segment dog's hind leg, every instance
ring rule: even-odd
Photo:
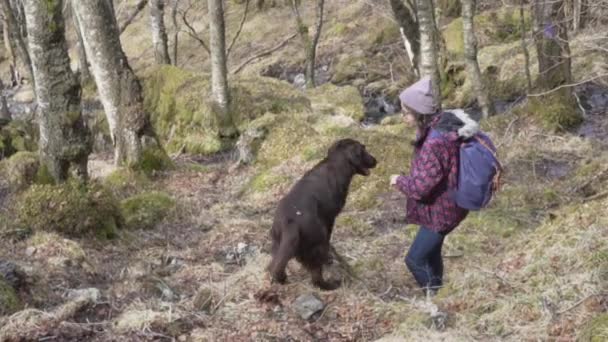
[[[283,284],[287,281],[287,276],[285,270],[289,260],[294,257],[298,247],[299,237],[296,229],[295,230],[282,234],[280,242],[275,246],[273,242],[273,258],[270,267],[270,271],[273,281]]]

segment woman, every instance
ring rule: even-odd
[[[400,99],[406,122],[416,124],[417,128],[416,138],[413,142],[414,152],[409,175],[393,175],[390,180],[391,185],[407,196],[407,211],[406,218],[408,223],[420,225],[419,230],[406,256],[405,263],[419,285],[433,295],[443,284],[443,263],[441,253],[444,238],[467,216],[468,211],[457,206],[450,194],[450,189],[455,189],[457,185],[460,142],[471,137],[480,129],[477,123],[461,110],[441,112],[433,99],[430,78],[425,77],[404,90],[400,95]]]

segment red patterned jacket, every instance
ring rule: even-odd
[[[397,177],[397,188],[407,196],[407,211],[406,218],[409,223],[424,226],[436,232],[446,234],[452,231],[467,216],[468,211],[457,206],[449,193],[449,189],[457,188],[460,141],[474,135],[479,129],[478,123],[471,119],[469,115],[460,110],[453,110],[443,113],[430,125],[441,134],[441,137],[428,137],[430,129],[417,132],[417,139],[424,142],[420,146],[415,148],[409,175]]]

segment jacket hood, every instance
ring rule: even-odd
[[[435,127],[438,131],[447,133],[452,132],[456,132],[459,138],[469,139],[479,132],[479,124],[466,112],[460,109],[452,109],[441,114],[441,116]]]

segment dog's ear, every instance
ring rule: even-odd
[[[333,143],[328,150],[328,156],[336,155],[337,151],[338,151],[344,148],[345,144],[345,142],[344,140],[340,140]]]

